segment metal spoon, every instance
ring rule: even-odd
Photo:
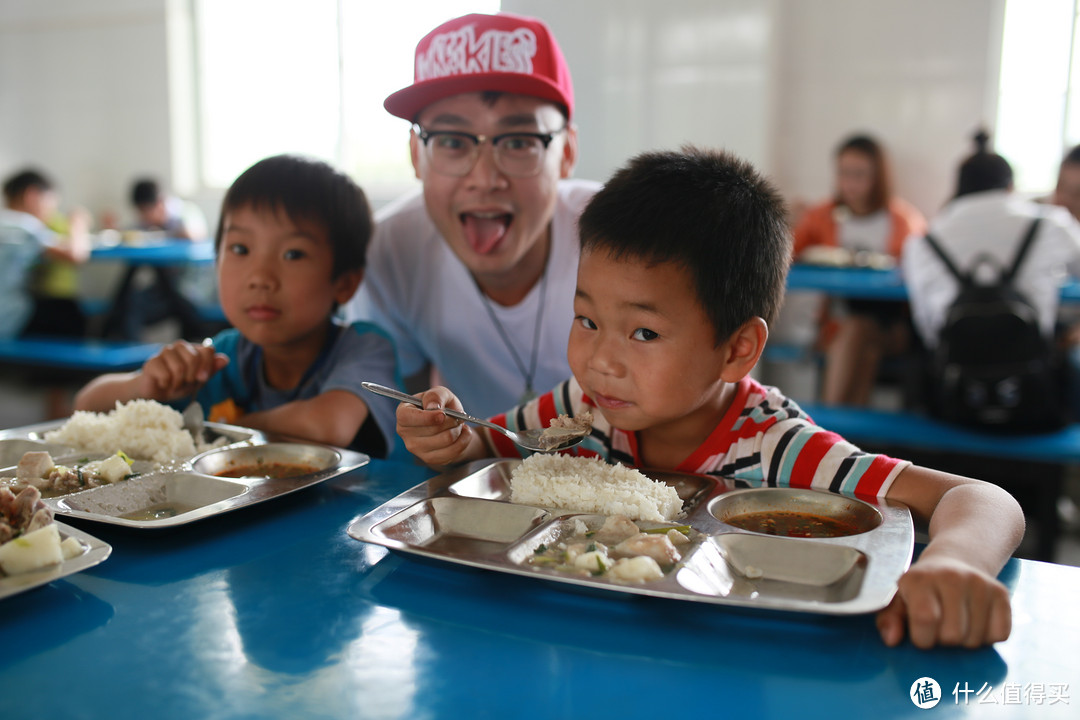
[[[197,445],[203,441],[204,419],[204,411],[197,399],[199,393],[205,384],[205,382],[198,383],[191,394],[189,403],[182,412],[183,420],[183,428],[189,432]],[[213,338],[205,338],[201,344],[205,347],[213,347]]]
[[[204,418],[204,412],[202,407],[196,398],[203,385],[201,382],[196,388],[191,395],[191,400],[182,412],[183,422],[183,428],[191,434],[197,446],[203,440]]]
[[[587,433],[558,438],[558,444],[553,446],[547,438],[540,440],[545,430],[537,429],[531,429],[515,432],[486,420],[480,419],[459,411],[443,408],[442,412],[447,415],[467,422],[489,428],[504,435],[517,445],[531,451],[550,453],[571,447],[581,442]],[[362,386],[368,391],[407,403],[422,407],[421,399],[378,384],[367,382],[362,382]]]

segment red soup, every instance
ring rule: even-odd
[[[728,524],[741,529],[765,534],[792,537],[816,538],[849,536],[863,532],[856,524],[835,518],[815,514],[793,511],[762,511],[737,515],[724,520]]]
[[[295,477],[316,472],[321,469],[310,465],[276,462],[267,462],[241,466],[234,466],[215,473],[216,476],[238,478],[245,477],[280,478]]]

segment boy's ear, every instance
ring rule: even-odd
[[[753,317],[741,326],[728,340],[725,344],[724,362],[721,372],[721,377],[725,382],[734,383],[743,379],[754,368],[760,357],[767,341],[768,329],[766,322],[761,317]]]
[[[337,305],[342,305],[350,300],[358,288],[363,278],[364,271],[361,269],[347,271],[334,280],[334,299]]]

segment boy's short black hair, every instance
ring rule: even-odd
[[[242,173],[232,184],[224,197],[215,238],[215,249],[220,248],[227,213],[246,206],[259,210],[284,211],[293,222],[304,221],[317,223],[325,229],[333,250],[334,261],[333,278],[340,277],[343,273],[364,268],[366,249],[373,231],[372,213],[366,195],[350,177],[321,160],[297,155],[278,155],[261,160]]]
[[[20,199],[28,189],[34,188],[43,191],[51,191],[54,186],[50,179],[41,172],[34,169],[25,169],[7,178],[3,185],[3,194],[6,201],[10,204]]]
[[[736,330],[753,317],[761,317],[769,324],[776,318],[784,296],[786,275],[791,256],[791,239],[782,198],[774,186],[746,162],[729,153],[686,146],[679,152],[646,152],[632,159],[628,165],[617,171],[589,203],[579,221],[582,251],[608,251],[614,259],[635,259],[651,264],[674,262],[689,271],[699,301],[713,323],[717,345],[726,341]]]
[[[140,208],[155,204],[161,196],[160,186],[157,181],[151,178],[140,178],[133,183],[131,194],[131,202],[136,208]]]

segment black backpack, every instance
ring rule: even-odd
[[[1037,310],[1028,298],[1013,286],[1013,281],[1034,239],[1040,219],[1034,218],[1009,268],[1004,268],[991,256],[984,253],[977,256],[966,273],[959,270],[937,241],[928,234],[925,240],[960,284],[959,293],[947,310],[945,323],[939,332],[937,348],[931,353],[929,373],[929,402],[931,412],[947,421],[1006,431],[1037,431],[1062,427],[1067,421],[1063,380],[1052,339],[1042,334]],[[997,282],[981,285],[976,278],[979,266],[994,265],[998,271]]]

